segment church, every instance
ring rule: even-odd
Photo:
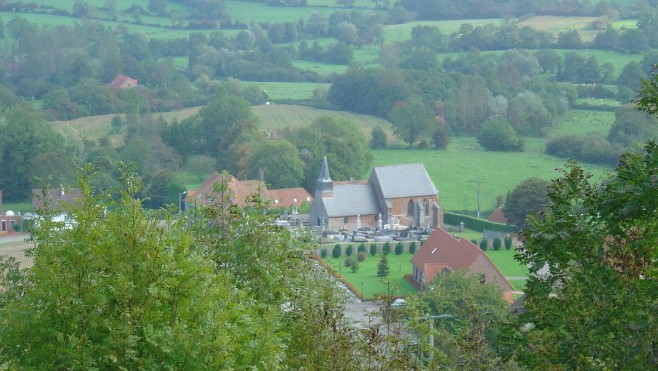
[[[443,211],[439,203],[438,191],[428,174],[423,164],[406,164],[376,167],[372,171],[367,181],[334,182],[330,177],[328,163],[325,156],[319,176],[316,182],[314,200],[311,206],[309,222],[310,226],[331,230],[355,230],[363,228],[381,229],[428,228],[443,227]]]

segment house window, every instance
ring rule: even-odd
[[[1,231],[7,231],[7,225],[6,220],[2,220],[1,223]]]
[[[413,200],[409,200],[408,205],[408,210],[407,215],[411,217],[413,217],[415,213],[414,214],[414,209],[415,209]]]

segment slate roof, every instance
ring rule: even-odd
[[[369,184],[345,184],[347,185],[335,186],[333,190],[333,197],[321,199],[323,200],[328,217],[335,217],[361,215],[369,215],[378,214],[380,211],[375,194]]]
[[[438,194],[438,191],[428,174],[423,164],[418,163],[414,164],[409,164],[375,167],[371,176],[376,176],[380,184],[383,195],[386,199]]]
[[[72,203],[81,197],[81,191],[77,188],[61,189],[63,188],[51,188],[49,194],[45,196],[50,199],[50,207],[55,209],[59,208],[59,204],[62,202],[68,203]],[[40,199],[42,195],[42,188],[32,189],[32,204],[34,209],[38,209],[44,207],[43,200]]]
[[[271,207],[283,207],[288,208],[294,204],[294,205],[299,208],[304,201],[312,202],[313,198],[304,188],[300,187],[296,188],[292,188],[280,189],[268,190],[269,196],[272,202]]]

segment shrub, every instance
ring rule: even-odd
[[[511,232],[516,231],[515,227],[499,223],[492,222],[485,219],[479,219],[475,217],[459,214],[451,212],[444,212],[444,223],[457,226],[460,222],[464,222],[468,227],[469,229],[481,232],[486,229],[487,230],[505,232]]]
[[[348,245],[345,251],[346,256],[351,256],[353,251],[353,249],[351,245]]]
[[[485,251],[487,250],[488,246],[488,241],[486,239],[482,239],[484,240],[481,240],[479,245],[482,250]]]
[[[500,250],[502,242],[500,238],[494,238],[493,243],[493,247],[496,251]]]
[[[412,241],[409,246],[409,250],[410,254],[415,254],[416,248],[416,242],[414,241]]]
[[[395,247],[395,253],[396,255],[400,255],[402,254],[404,249],[403,244],[402,242],[398,242]]]
[[[323,259],[326,258],[328,254],[327,255],[327,251],[326,249],[322,249],[321,252],[321,256]]]
[[[378,271],[377,273],[378,277],[384,277],[388,276],[390,270],[386,256],[387,255],[382,255],[382,256],[378,264]]]
[[[372,243],[370,246],[370,253],[372,256],[376,255],[377,251],[377,248],[376,243]]]
[[[512,239],[508,237],[506,237],[504,241],[504,245],[506,250],[507,250],[511,249],[512,245]]]
[[[477,246],[478,244],[476,239],[471,239],[470,241],[475,245]]]
[[[364,261],[366,257],[365,253],[363,252],[359,252],[357,255],[357,260],[360,262]]]
[[[352,266],[353,262],[353,259],[350,257],[349,257],[344,260],[344,264],[347,268],[348,267]]]
[[[366,248],[365,243],[362,242],[358,247],[357,251],[360,253],[364,253],[366,250]]]
[[[389,254],[391,249],[390,244],[391,243],[387,241],[383,244],[382,253],[385,255]]]
[[[354,273],[356,273],[360,267],[358,261],[353,261],[351,264],[351,271]]]
[[[340,244],[336,244],[333,249],[332,254],[333,258],[339,258],[341,254],[341,248]]]

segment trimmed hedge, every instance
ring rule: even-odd
[[[516,227],[510,226],[504,224],[492,222],[485,219],[479,219],[475,217],[460,214],[449,212],[444,212],[444,223],[457,226],[460,222],[464,222],[466,227],[472,230],[483,232],[485,229],[500,232],[514,232],[517,230]]]

